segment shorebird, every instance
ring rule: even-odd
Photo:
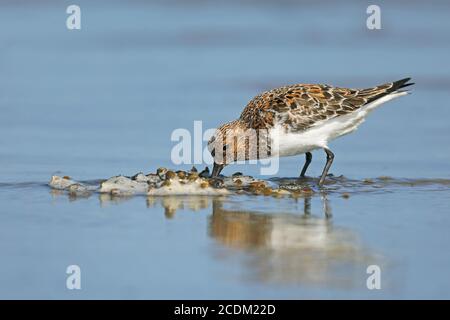
[[[280,87],[260,94],[249,102],[238,119],[224,124],[219,127],[208,143],[208,148],[214,160],[212,178],[217,177],[225,166],[235,161],[267,158],[277,156],[281,157],[305,154],[306,160],[300,173],[300,177],[304,177],[313,157],[311,151],[322,148],[326,154],[326,163],[319,181],[319,186],[323,185],[334,158],[334,154],[328,146],[329,142],[337,138],[355,131],[371,111],[386,102],[409,93],[404,88],[413,84],[409,82],[410,78],[400,80],[365,89],[342,88],[319,84],[298,84]],[[248,131],[256,132],[256,143],[250,143]]]

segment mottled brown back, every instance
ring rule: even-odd
[[[277,123],[283,126],[289,131],[302,131],[307,129],[322,120],[326,120],[350,113],[369,103],[412,84],[407,82],[411,79],[408,78],[367,89],[354,89],[333,87],[329,85],[309,84],[297,84],[278,88],[262,93],[250,101],[241,114],[240,118],[249,128],[260,129],[268,129],[274,127]]]

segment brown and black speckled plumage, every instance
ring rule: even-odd
[[[407,82],[411,79],[409,78],[366,89],[354,89],[334,87],[329,85],[311,84],[297,84],[278,88],[262,93],[251,100],[247,105],[239,118],[246,124],[248,128],[259,129],[268,129],[273,127],[278,124],[284,127],[287,131],[296,132],[305,130],[323,120],[329,120],[329,119],[350,113],[375,100],[412,84]]]

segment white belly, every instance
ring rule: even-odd
[[[380,105],[396,97],[406,94],[406,92],[402,92],[389,95],[375,101],[354,112],[328,120],[321,121],[316,125],[305,131],[298,133],[287,133],[280,127],[275,127],[270,133],[272,145],[272,154],[275,156],[291,156],[300,154],[320,148],[326,148],[329,142],[339,137],[350,133],[356,130],[360,124],[364,121],[368,113]]]

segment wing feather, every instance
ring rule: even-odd
[[[406,78],[401,80],[365,89],[355,89],[334,87],[329,85],[319,84],[297,84],[278,88],[262,93],[251,100],[247,105],[239,118],[246,123],[249,128],[260,129],[267,129],[279,124],[283,126],[290,131],[303,131],[313,126],[321,121],[348,114],[375,100],[413,84],[408,82],[411,78]]]

